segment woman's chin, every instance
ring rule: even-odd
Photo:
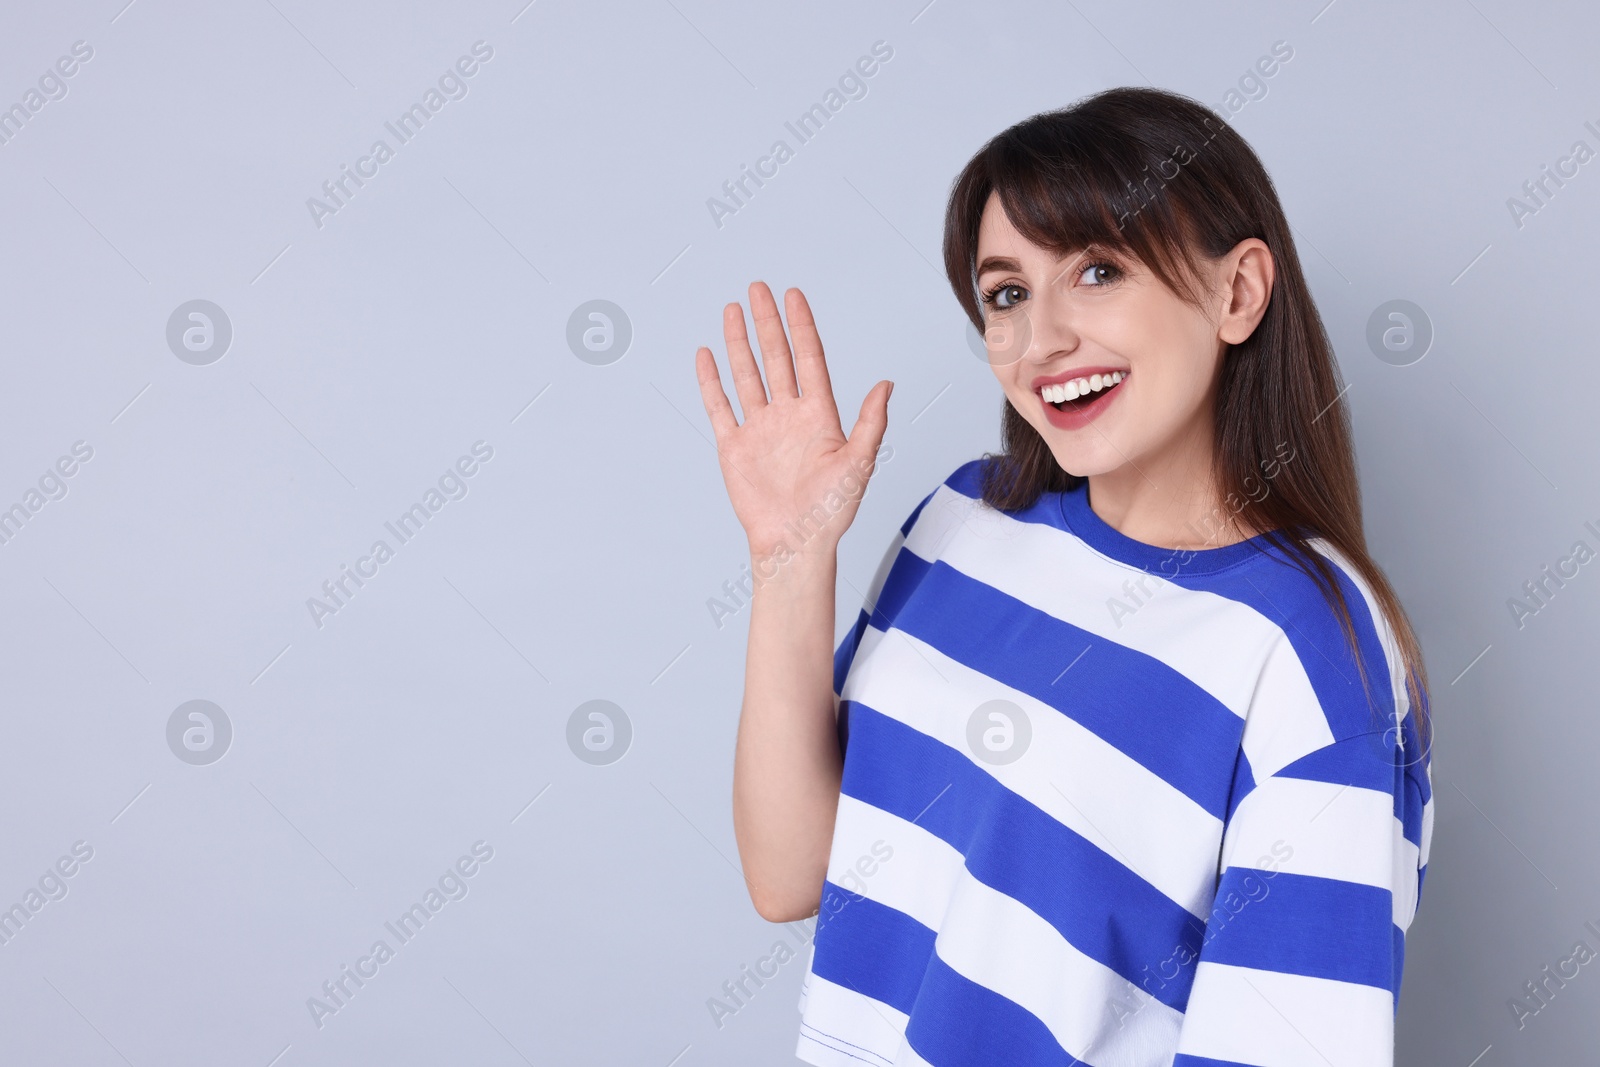
[[[1058,465],[1067,473],[1076,477],[1100,476],[1125,466],[1129,459],[1112,447],[1110,442],[1097,435],[1095,440],[1087,440],[1082,432],[1065,435],[1075,439],[1065,441],[1059,440],[1063,432],[1053,429],[1053,435],[1045,438]]]

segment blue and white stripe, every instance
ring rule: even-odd
[[[816,1065],[1084,1065],[1088,1067],[1390,1065],[1405,938],[1420,897],[1434,815],[1428,758],[1418,748],[1397,645],[1368,588],[1332,547],[1318,540],[1347,597],[1378,715],[1374,716],[1339,622],[1311,580],[1278,554],[1244,542],[1187,556],[1127,539],[1091,512],[1086,485],[1007,515],[980,503],[981,463],[969,462],[922,501],[897,534],[834,661],[845,763],[827,881],[804,990],[797,1056]],[[1016,704],[1032,728],[1027,753],[1010,764],[977,760],[967,745],[969,716],[995,698]],[[1107,606],[1112,597],[1136,608],[1118,619]],[[861,856],[893,852],[863,875]]]

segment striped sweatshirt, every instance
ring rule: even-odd
[[[1341,624],[1312,579],[1263,537],[1193,552],[1161,548],[1124,536],[1090,509],[1087,482],[1010,513],[981,502],[982,463],[960,466],[916,507],[891,545],[833,665],[843,772],[829,863],[800,1002],[799,1060],[825,1067],[1166,1067],[1391,1067],[1405,943],[1425,875],[1433,818],[1431,772],[1409,707],[1398,643],[1369,586],[1329,542],[1311,542],[1332,563],[1353,618],[1367,689]]]

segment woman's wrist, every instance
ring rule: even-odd
[[[758,584],[764,584],[784,575],[834,571],[837,563],[837,542],[816,537],[795,549],[784,541],[762,547],[752,543],[750,547],[751,571]]]

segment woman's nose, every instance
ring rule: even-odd
[[[1022,311],[1026,312],[1024,322],[1017,327],[1018,346],[1014,349],[1017,357],[1038,364],[1048,362],[1060,355],[1073,351],[1078,343],[1078,336],[1065,300],[1054,300],[1047,297],[1029,302]]]

